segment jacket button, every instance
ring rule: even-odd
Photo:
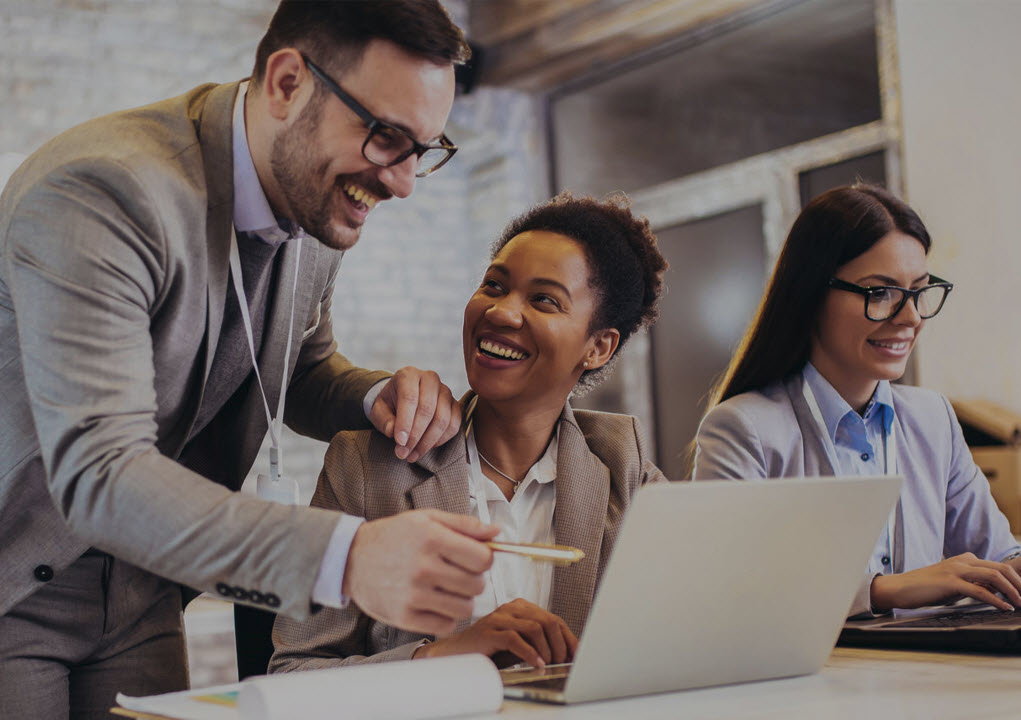
[[[265,596],[261,592],[256,590],[252,590],[249,594],[248,599],[252,602],[258,604],[265,604]]]
[[[230,586],[221,582],[216,584],[216,589],[219,594],[223,596],[228,597],[232,595],[232,590]]]
[[[281,602],[279,597],[272,593],[265,594],[265,604],[270,607],[275,608],[280,606]]]
[[[249,599],[249,595],[247,591],[239,586],[234,586],[232,589],[232,594],[234,598],[240,600],[244,601]]]
[[[38,581],[47,582],[51,580],[54,576],[53,570],[50,566],[43,564],[34,568],[34,576]]]

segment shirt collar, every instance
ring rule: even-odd
[[[541,457],[530,469],[528,475],[526,475],[526,481],[530,478],[541,484],[546,484],[555,480],[557,472],[557,460],[559,437],[559,422],[558,422],[552,438],[546,449],[545,453]]]
[[[519,485],[518,490],[522,490],[533,481],[542,484],[551,483],[556,479],[559,441],[560,424],[559,419],[554,430],[553,436],[542,456],[531,466]],[[470,463],[470,454],[469,447],[474,448],[474,453],[478,453],[472,420],[478,396],[472,398],[465,412],[465,421],[467,428],[464,434],[465,442],[465,460]],[[487,495],[487,499],[496,499],[503,498],[502,492],[492,483],[488,483],[484,490]],[[489,490],[489,486],[493,486],[493,490]]]
[[[815,396],[830,438],[835,440],[839,424],[849,414],[858,415],[809,361],[803,371],[803,376]],[[891,389],[889,381],[881,380],[866,407],[865,418],[868,419],[880,412],[884,431],[888,432],[892,425],[894,414]]]
[[[890,382],[886,380],[880,381],[874,394],[866,408],[866,417],[873,413],[882,413],[881,415],[884,431],[888,433],[892,425],[895,413],[893,405],[893,401],[892,390]]]
[[[233,142],[233,174],[234,188],[233,223],[237,232],[251,234],[270,245],[279,245],[289,239],[293,234],[282,228],[274,215],[258,178],[247,140],[245,121],[245,99],[249,85],[247,81],[240,85],[234,104],[232,128]]]

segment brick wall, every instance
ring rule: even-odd
[[[335,329],[342,351],[361,366],[391,370],[411,364],[436,370],[458,395],[467,389],[459,344],[462,308],[484,266],[489,244],[510,217],[541,197],[544,190],[534,101],[509,91],[484,90],[457,100],[448,132],[463,148],[441,172],[419,182],[411,199],[386,202],[374,211],[358,245],[345,258],[335,297]],[[255,47],[276,4],[275,0],[4,0],[0,7],[0,152],[29,153],[52,136],[88,118],[172,96],[206,81],[231,81],[249,74]],[[285,448],[290,473],[298,479],[306,496],[311,494],[325,446],[288,434]],[[465,2],[453,0],[446,5],[457,22],[465,24]]]

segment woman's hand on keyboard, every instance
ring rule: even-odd
[[[526,600],[519,598],[501,606],[463,631],[422,646],[414,655],[414,659],[481,652],[497,661],[509,659],[505,664],[514,664],[518,659],[541,669],[548,664],[568,662],[573,658],[578,644],[577,638],[561,618]]]
[[[885,612],[894,608],[914,608],[945,603],[964,597],[970,597],[1004,610],[1021,609],[1021,576],[1011,564],[982,560],[969,552],[946,559],[938,563],[904,573],[878,576],[872,582],[870,596],[873,609],[878,612]]]

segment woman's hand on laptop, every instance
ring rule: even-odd
[[[872,581],[870,598],[873,609],[878,612],[885,612],[895,608],[914,608],[945,603],[964,597],[970,597],[1004,610],[1021,609],[1021,576],[1011,564],[982,560],[969,552],[946,559],[938,563],[904,573],[878,576]],[[1002,594],[1003,598],[996,596],[997,592]]]
[[[539,668],[548,664],[572,661],[579,640],[561,618],[524,599],[518,598],[501,606],[463,631],[423,646],[414,654],[415,659],[460,654],[481,653],[491,657],[500,666],[499,656],[514,656],[505,665],[514,664],[518,659]]]

